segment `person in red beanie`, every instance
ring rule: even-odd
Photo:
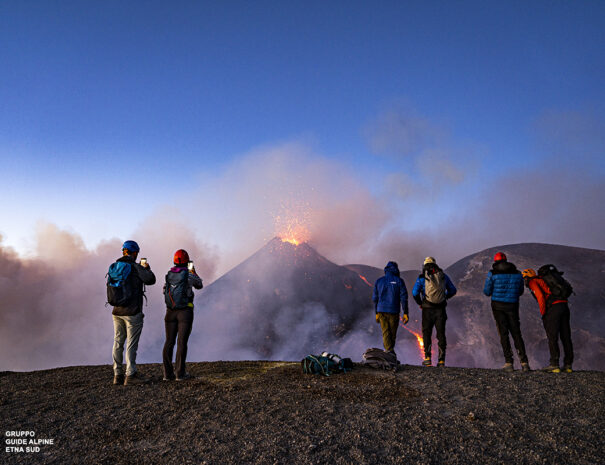
[[[191,333],[193,320],[194,298],[193,288],[202,289],[203,285],[202,280],[197,274],[187,252],[180,248],[175,254],[173,259],[174,265],[167,274],[164,289],[166,308],[165,323],[166,339],[163,349],[163,355],[164,381],[176,380],[180,381],[190,378],[190,374],[186,372],[185,360],[186,361],[188,339]],[[172,357],[177,335],[178,339],[175,362],[175,366],[172,365]]]
[[[483,291],[485,295],[491,297],[491,305],[505,359],[503,370],[510,372],[514,371],[513,362],[513,354],[509,338],[509,332],[512,337],[521,363],[522,371],[526,372],[530,371],[528,359],[523,338],[521,332],[519,312],[519,297],[524,293],[524,279],[513,263],[509,262],[506,256],[502,251],[495,254],[492,269],[488,272]]]

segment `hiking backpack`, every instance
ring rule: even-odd
[[[425,281],[425,299],[432,304],[441,304],[446,301],[445,284],[445,277],[444,272],[438,269],[433,273],[429,273],[427,269],[423,274]]]
[[[112,306],[117,307],[125,307],[130,305],[134,298],[134,287],[132,281],[133,276],[131,263],[118,261],[111,264],[106,275],[107,279],[106,288],[107,286],[107,303]]]
[[[548,264],[539,268],[537,276],[544,280],[551,293],[546,302],[551,303],[557,300],[567,300],[569,296],[571,296],[573,292],[573,288],[569,282],[563,278],[563,272],[560,272],[553,264]]]
[[[369,348],[364,353],[362,357],[362,363],[367,366],[374,368],[393,371],[396,371],[399,363],[394,352],[386,352],[378,348]]]
[[[329,376],[334,373],[346,373],[353,368],[353,363],[350,358],[341,359],[337,354],[331,354],[327,352],[324,352],[320,355],[307,355],[301,362],[302,370],[304,374],[322,374],[326,376]]]
[[[164,291],[165,302],[168,309],[180,309],[185,308],[189,305],[188,288],[188,278],[189,272],[185,269],[177,273],[173,272],[168,272],[166,275]]]

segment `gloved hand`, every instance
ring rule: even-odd
[[[379,323],[379,316],[377,312],[376,315],[376,322]]]
[[[407,314],[403,314],[402,319],[403,324],[405,325],[407,324],[409,320],[409,316]]]

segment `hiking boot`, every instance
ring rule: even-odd
[[[525,363],[521,363],[521,367],[523,372],[527,372],[531,371],[530,367],[528,362],[523,362]]]
[[[113,385],[123,385],[124,383],[125,378],[123,374],[121,375],[114,375],[113,381]]]
[[[163,379],[163,381],[173,381],[175,380],[175,376],[170,377],[164,376]]]
[[[556,373],[560,373],[561,371],[559,367],[560,366],[553,365],[549,365],[541,369],[541,371],[546,372]]]
[[[189,379],[193,378],[192,377],[187,371],[184,375],[176,377],[176,381],[183,381]]]
[[[508,372],[513,372],[514,370],[513,363],[507,362],[503,365],[502,369],[503,371]]]
[[[571,373],[573,372],[572,367],[571,365],[564,365],[562,371],[566,373]]]
[[[137,371],[133,375],[125,377],[124,385],[137,385],[146,384],[150,382],[149,378],[142,377]]]
[[[423,366],[428,367],[432,365],[432,363],[431,358],[425,358],[423,362],[422,363]]]
[[[443,360],[439,360],[437,366],[438,367],[445,367],[445,361]]]

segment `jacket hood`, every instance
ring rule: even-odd
[[[396,276],[400,276],[400,272],[397,263],[392,261],[389,261],[384,269],[385,274],[389,274],[388,273],[392,274]]]
[[[127,255],[125,255],[116,260],[118,262],[122,262],[135,263],[135,261],[134,257]]]
[[[498,261],[493,264],[492,269],[496,272],[500,273],[509,274],[515,273],[517,272],[517,268],[516,267],[513,263],[506,261]]]

